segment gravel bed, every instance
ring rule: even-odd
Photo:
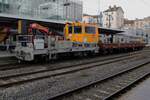
[[[26,80],[33,79],[39,77],[50,76],[61,73],[66,72],[72,71],[73,70],[77,70],[78,69],[87,67],[92,66],[98,65],[101,64],[106,63],[109,61],[105,61],[103,62],[93,63],[85,65],[73,67],[73,68],[62,69],[53,71],[48,71],[40,73],[33,74],[29,75],[22,76],[11,79],[4,80],[6,79],[3,80],[5,81],[1,80],[0,82],[4,82],[5,84],[8,83],[13,82]],[[132,61],[138,60],[143,58],[141,58],[141,57],[139,54],[140,57],[132,57]],[[124,58],[129,58],[127,57],[126,57]],[[118,60],[117,64],[119,62]],[[122,60],[121,63],[123,63]],[[119,57],[118,59],[120,59]],[[111,61],[113,61],[112,59]],[[114,63],[116,63],[115,61]],[[113,64],[112,62],[111,64]]]
[[[45,70],[48,68],[41,66],[36,66],[36,67],[22,68],[14,70],[0,71],[0,77],[2,77],[14,75],[27,72],[30,73],[31,72],[35,72]]]
[[[99,84],[97,84],[81,91],[74,93],[73,94],[66,97],[62,97],[64,98],[61,100],[88,100],[86,99],[95,100],[103,100],[107,97],[114,93],[115,93],[120,90],[126,87],[130,84],[131,84],[138,79],[142,78],[144,76],[149,73],[150,73],[150,64],[144,66],[134,70],[128,73],[126,73],[122,75],[118,76],[113,79],[108,80]],[[114,100],[116,99],[111,99]],[[80,99],[81,98],[83,99]]]
[[[13,57],[2,57],[4,58],[0,58],[0,66],[4,65],[13,64],[17,63],[17,59]]]
[[[99,67],[89,69],[74,73],[66,75],[56,76],[58,77],[53,77],[46,79],[45,79],[38,81],[17,86],[3,89],[1,87],[0,92],[0,99],[5,100],[46,100],[53,95],[64,92],[76,87],[83,86],[83,84],[90,83],[94,81],[103,79],[107,77],[125,69],[129,67],[134,67],[134,65],[139,65],[145,62],[150,61],[149,57],[141,57],[142,60],[138,60],[138,56],[136,62],[135,59],[121,61],[117,63],[113,64],[103,65]]]
[[[122,54],[124,55],[120,54],[122,55],[117,55],[102,57],[98,57],[90,59],[76,60],[64,62],[53,64],[46,64],[34,66],[27,67],[23,67],[16,69],[7,70],[3,71],[4,70],[0,71],[0,77],[8,76],[13,75],[24,73],[27,73],[40,71],[50,69],[48,70],[58,68],[62,68],[66,66],[76,65],[79,64],[91,62],[97,60],[102,60],[115,57],[126,55],[130,55],[128,54]]]

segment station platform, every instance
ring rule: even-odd
[[[14,57],[15,55],[15,54],[8,51],[0,51],[0,58],[1,58]]]
[[[119,98],[116,100],[150,100],[150,78],[140,84],[136,87],[132,89],[128,92],[124,94]]]

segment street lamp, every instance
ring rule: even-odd
[[[68,15],[67,10],[68,12],[68,6],[70,6],[70,3],[68,1],[62,5],[65,7],[66,7],[66,19],[68,19]]]
[[[108,24],[108,28],[111,28],[111,20],[113,20],[113,19],[112,15],[108,14],[107,14],[109,22]]]
[[[108,14],[107,14],[109,22],[108,24],[108,28],[111,28],[111,20],[113,20],[113,19],[112,15]],[[112,44],[113,42],[113,38],[114,38],[113,34],[111,34],[110,41]]]
[[[100,11],[99,20],[99,24],[102,28],[103,26],[103,19],[102,21],[103,17],[103,13],[101,12]]]

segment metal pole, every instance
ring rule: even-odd
[[[111,26],[111,21],[110,23],[111,20],[110,18],[111,16],[112,15],[108,15],[109,21],[109,29]]]
[[[68,19],[68,6],[70,6],[70,3],[68,3],[68,0],[65,1],[67,2],[63,5],[66,7],[66,19]]]
[[[99,24],[102,28],[103,26],[103,21],[102,20],[103,16],[102,12],[100,12],[99,19]]]
[[[109,21],[108,25],[109,23],[108,28],[111,28],[111,22],[110,22],[112,17],[109,13],[108,15],[108,19]],[[113,43],[113,34],[111,34],[110,41],[110,43]]]
[[[67,13],[68,6],[66,6],[66,20],[68,20],[68,11]]]
[[[57,20],[59,20],[58,15],[58,0],[57,1],[57,5],[56,10],[57,8]]]
[[[68,11],[67,13],[68,9],[68,6],[66,5],[66,20],[68,20]],[[66,4],[68,2],[68,0],[66,0]]]
[[[76,9],[75,0],[73,1],[74,9],[73,7],[74,11],[74,21],[76,21]]]

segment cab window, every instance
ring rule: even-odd
[[[31,36],[27,36],[21,35],[22,36],[18,36],[18,41],[21,42],[31,42],[32,41],[32,37]]]
[[[80,26],[74,26],[74,33],[77,34],[81,34],[82,32],[82,27]]]
[[[69,26],[69,34],[72,34],[72,26]]]
[[[91,34],[95,34],[96,32],[96,28],[94,27],[85,27],[85,33]]]

